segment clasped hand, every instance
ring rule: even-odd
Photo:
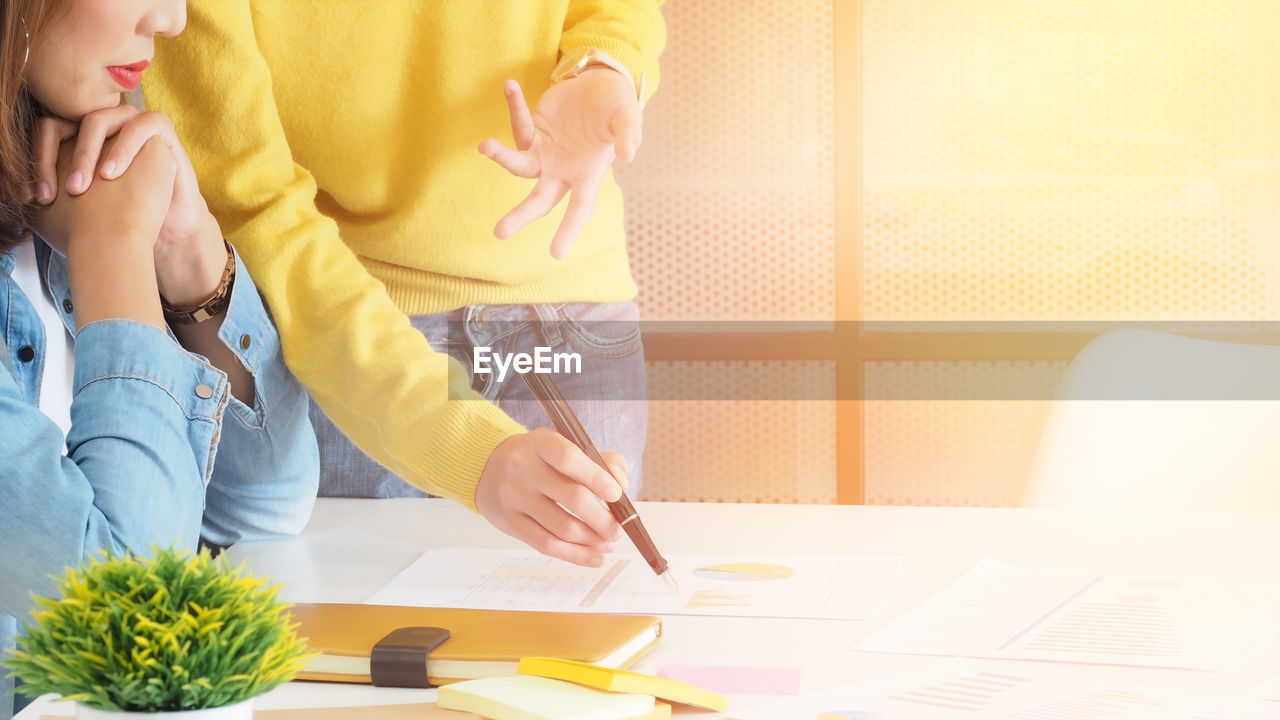
[[[529,195],[498,222],[493,232],[497,238],[509,238],[532,221],[548,214],[567,193],[571,193],[568,206],[551,244],[550,253],[557,260],[565,256],[592,214],[601,184],[615,158],[629,163],[641,142],[642,110],[631,81],[613,69],[597,68],[555,84],[545,92],[531,115],[518,83],[509,79],[503,87],[508,105],[516,148],[512,149],[491,137],[480,144],[479,151],[516,176],[538,179]]]
[[[195,173],[166,115],[141,111],[127,104],[91,113],[78,123],[51,117],[40,118],[35,135],[36,182],[31,190],[35,200],[46,208],[35,213],[31,224],[51,246],[65,253],[68,239],[82,234],[121,239],[135,236],[153,244],[157,279],[162,295],[175,306],[199,301],[215,288],[226,260],[219,229],[199,191]]]

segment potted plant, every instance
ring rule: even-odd
[[[252,718],[252,698],[292,678],[310,658],[283,611],[287,607],[262,580],[249,577],[242,568],[230,569],[223,557],[215,561],[209,554],[156,549],[150,559],[130,555],[91,560],[79,569],[70,569],[60,581],[61,599],[38,598],[34,624],[25,625],[12,658],[3,663],[22,680],[26,694],[58,693],[77,703],[77,717],[86,720],[121,720],[131,717],[235,720]]]

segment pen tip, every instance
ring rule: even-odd
[[[662,578],[668,586],[674,591],[678,591],[679,588],[677,583],[669,571],[664,571],[661,575]]]

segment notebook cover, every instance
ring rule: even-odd
[[[661,634],[661,620],[651,616],[432,608],[331,603],[298,603],[289,611],[311,650],[327,655],[367,658],[374,644],[399,627],[422,626],[448,628],[452,637],[430,653],[431,660],[471,662],[509,662],[512,666],[500,674],[515,674],[515,664],[525,656],[553,656],[595,664],[648,631],[656,637],[618,664],[625,668],[654,646]],[[304,669],[298,676],[300,680],[370,683],[370,676],[309,671]],[[430,682],[439,685],[459,678],[435,675],[428,661]]]

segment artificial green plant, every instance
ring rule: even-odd
[[[224,558],[214,559],[207,553],[155,549],[150,559],[130,555],[89,560],[79,569],[69,569],[59,581],[61,599],[36,598],[35,622],[24,627],[13,656],[3,663],[22,680],[24,693],[33,696],[51,691],[96,709],[150,712],[200,709],[234,704],[267,691],[291,678],[310,658],[283,610],[289,606],[277,600],[277,589],[247,575],[243,568],[230,569]]]

